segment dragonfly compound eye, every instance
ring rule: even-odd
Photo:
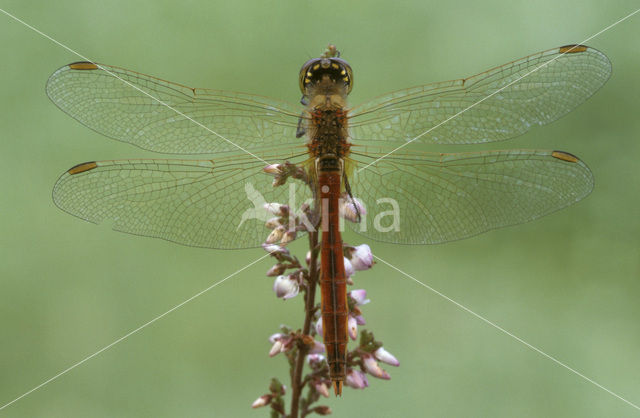
[[[301,68],[299,76],[299,85],[302,93],[306,94],[308,88],[322,80],[326,74],[333,82],[339,84],[344,84],[347,89],[347,94],[349,94],[353,86],[353,75],[351,67],[345,60],[335,57],[330,58],[317,58],[307,61]]]

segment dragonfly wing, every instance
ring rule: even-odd
[[[265,239],[269,232],[264,225],[264,221],[275,216],[265,211],[263,205],[270,202],[288,203],[290,190],[288,186],[272,187],[272,178],[262,172],[263,164],[247,155],[242,162],[237,158],[229,161],[219,160],[122,160],[91,162],[78,165],[65,172],[56,183],[53,192],[54,203],[68,213],[94,223],[111,222],[115,230],[133,234],[160,238],[190,246],[224,249],[258,247]],[[296,208],[311,196],[308,188],[297,182],[294,192]]]
[[[361,224],[352,224],[354,230],[375,240],[406,244],[434,244],[466,238],[493,229],[528,222],[570,205],[582,199],[591,192],[594,182],[590,169],[575,156],[559,151],[533,150],[507,150],[448,154],[426,153],[389,156],[354,174],[352,185],[353,195],[363,201],[368,212]],[[374,158],[355,153],[351,156],[360,164],[369,165]]]
[[[432,84],[394,92],[351,110],[351,133],[354,143],[380,145],[379,141],[405,143],[413,140],[417,144],[468,144],[501,141],[526,133],[532,126],[547,124],[561,117],[585,101],[605,83],[611,74],[611,64],[605,55],[590,47],[578,45],[557,48],[537,53],[468,78]]]
[[[262,97],[239,93],[192,88],[113,66],[81,62],[67,65],[54,72],[46,83],[46,91],[51,100],[64,111],[88,127],[107,136],[154,152],[188,154],[211,153],[249,148],[253,149],[266,148],[294,141],[299,112],[285,103]]]

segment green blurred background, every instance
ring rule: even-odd
[[[636,1],[451,1],[377,1],[373,2],[303,1],[232,2],[228,1],[72,1],[40,2],[4,1],[2,7],[89,58],[194,86],[244,91],[298,102],[297,72],[304,61],[320,53],[329,41],[338,45],[355,70],[354,104],[394,89],[470,75],[540,50],[581,41],[639,7]],[[60,172],[86,160],[152,156],[147,152],[103,137],[80,125],[51,104],[44,93],[44,82],[56,68],[80,58],[0,14],[2,49],[0,92],[0,406],[260,256],[261,250],[223,251],[190,248],[158,240],[127,235],[81,221],[58,210],[51,201],[51,189]],[[613,64],[613,77],[593,98],[563,119],[496,148],[558,148],[580,155],[595,173],[596,189],[585,201],[541,220],[444,245],[407,247],[370,243],[376,254],[636,404],[640,404],[640,326],[640,179],[639,172],[640,14],[588,42],[608,55]],[[2,411],[0,416],[95,417],[183,416],[262,417],[269,411],[249,409],[252,401],[265,392],[270,376],[287,377],[284,357],[268,358],[268,337],[282,322],[298,328],[302,323],[301,298],[283,302],[273,297],[272,280],[263,276],[271,263],[263,261]],[[326,400],[337,416],[635,417],[638,411],[380,263],[373,270],[356,274],[356,288],[367,288],[372,303],[363,308],[370,328],[401,361],[390,382],[373,379],[365,391],[346,390],[343,398]],[[346,240],[358,245],[363,239],[347,235]]]

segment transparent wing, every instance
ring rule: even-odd
[[[258,247],[264,241],[269,232],[264,225],[265,220],[274,216],[264,210],[263,205],[270,202],[289,203],[295,208],[311,196],[309,189],[300,182],[291,181],[280,187],[272,187],[273,177],[262,173],[263,164],[247,155],[234,158],[214,160],[122,160],[91,162],[78,165],[65,172],[56,183],[53,192],[53,198],[56,205],[68,213],[94,223],[111,222],[115,230],[140,235],[160,238],[186,245],[222,249]],[[308,157],[290,155],[291,161]],[[294,202],[290,202],[290,193],[296,198]],[[290,191],[291,183],[296,187]]]
[[[353,194],[366,205],[367,214],[362,224],[352,224],[354,230],[373,239],[387,242],[407,244],[433,244],[466,238],[493,229],[528,222],[575,203],[589,194],[593,187],[593,177],[588,167],[575,156],[561,151],[531,150],[508,150],[449,154],[426,153],[394,154],[373,164],[360,172],[355,171],[351,185]],[[355,152],[351,156],[356,163],[364,167],[378,157]],[[398,222],[394,224],[394,217],[389,212],[397,208]]]
[[[537,53],[468,78],[432,84],[394,92],[351,110],[351,134],[354,143],[375,145],[382,141],[407,142],[417,137],[415,144],[470,144],[505,140],[525,133],[532,125],[544,125],[561,117],[582,103],[603,85],[611,75],[611,64],[605,55],[590,47],[576,45],[557,48]],[[456,114],[471,106],[471,108],[458,115]]]
[[[296,125],[300,111],[290,108],[288,104],[267,98],[240,93],[191,88],[113,66],[80,62],[64,66],[52,74],[46,85],[46,91],[51,100],[61,109],[88,127],[104,135],[154,152],[188,154],[211,153],[234,150],[239,147],[257,149],[295,142]],[[208,131],[193,121],[198,122],[217,134]],[[184,115],[180,115],[165,105],[170,106]]]

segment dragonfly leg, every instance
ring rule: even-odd
[[[345,187],[345,190],[352,202],[354,201],[354,197],[353,197],[348,179],[348,178],[344,172],[343,173],[343,179]],[[353,208],[355,209],[356,215],[356,221],[358,224],[361,220],[361,216],[358,205],[357,204],[353,204]]]

